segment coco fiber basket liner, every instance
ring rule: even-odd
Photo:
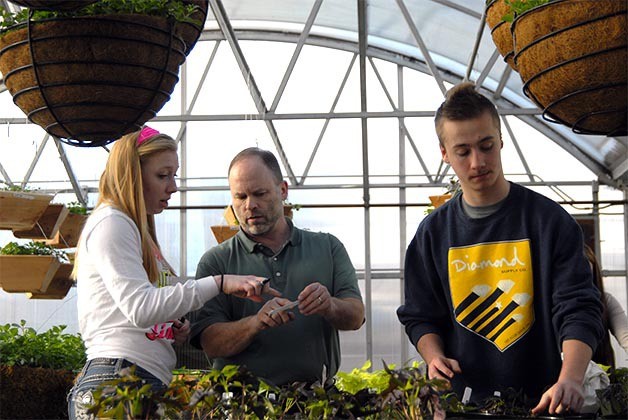
[[[181,37],[185,43],[186,47],[185,50],[185,54],[188,55],[198,40],[204,27],[208,12],[208,0],[182,0],[186,4],[192,4],[197,6],[197,10],[192,14],[191,19],[199,23],[183,22],[177,22],[175,29],[175,33]]]
[[[511,23],[509,22],[503,21],[503,17],[511,10],[505,3],[505,0],[493,0],[486,6],[486,23],[490,30],[493,41],[505,61],[516,71],[516,68],[514,64],[513,37],[511,31]]]
[[[185,45],[181,38],[174,34],[174,25],[165,18],[145,15],[110,15],[52,19],[21,24],[0,37],[0,71],[16,105],[25,112],[29,120],[41,126],[50,134],[58,137],[70,144],[80,146],[100,146],[111,142],[123,135],[137,130],[157,113],[168,100],[178,80],[179,67],[185,60]]]
[[[550,121],[559,122],[572,128],[574,132],[585,134],[599,134],[613,136],[626,135],[628,114],[627,70],[628,54],[626,22],[627,18],[627,2],[614,0],[559,0],[532,9],[518,16],[513,23],[513,30],[515,46],[515,63],[524,83],[523,92],[544,110],[544,117]]]

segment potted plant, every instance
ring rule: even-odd
[[[11,242],[0,249],[0,287],[6,292],[19,292],[46,293],[51,283],[58,280],[68,280],[62,277],[65,272],[68,276],[72,269],[64,253],[40,242],[31,242],[21,245],[15,242]],[[63,265],[63,271],[58,272]]]
[[[33,228],[24,230],[22,229],[13,229],[13,235],[18,238],[25,238],[42,240],[49,239],[56,235],[67,217],[69,212],[66,206],[62,204],[54,204],[49,204],[49,205],[37,221]]]
[[[616,136],[626,135],[628,115],[627,66],[628,59],[627,6],[626,1],[605,0],[508,0],[514,14],[512,25],[515,65],[524,83],[523,92],[543,110],[545,119],[567,125],[576,133]]]
[[[122,135],[137,130],[148,120],[154,117],[169,98],[178,80],[178,70],[189,50],[177,27],[178,22],[200,24],[191,18],[197,9],[196,5],[178,0],[101,0],[76,10],[61,12],[24,10],[17,14],[4,13],[0,28],[0,71],[16,105],[26,114],[29,120],[39,125],[49,133],[71,144],[81,146],[99,146],[113,141]]]
[[[441,206],[451,199],[456,194],[461,191],[460,183],[455,177],[451,177],[447,186],[444,194],[436,195],[429,196],[431,204],[426,210],[425,213],[428,214],[437,208]]]
[[[427,380],[418,363],[398,369],[391,365],[372,373],[366,371],[371,366],[368,361],[363,368],[340,374],[324,384],[316,383],[310,385],[298,382],[280,387],[269,385],[241,366],[229,365],[220,370],[178,372],[166,391],[162,393],[153,393],[149,386],[144,386],[130,368],[122,378],[107,383],[94,393],[94,404],[89,412],[98,417],[117,418],[212,418],[317,419],[356,418],[373,420],[384,418],[426,419],[444,415],[440,403],[450,398],[449,394],[442,394],[446,382],[439,380]]]
[[[48,207],[54,195],[50,194],[44,194],[35,192],[15,186],[11,186],[0,189],[0,229],[21,230],[32,229]]]
[[[81,336],[64,333],[65,325],[54,326],[46,332],[39,333],[27,325],[23,319],[19,324],[0,325],[0,381],[2,388],[0,395],[0,418],[25,418],[42,419],[67,418],[67,395],[72,386],[75,375],[85,362],[85,348]]]

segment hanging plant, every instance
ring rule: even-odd
[[[111,142],[123,135],[138,130],[145,122],[154,117],[168,100],[178,80],[178,70],[195,39],[184,40],[178,31],[181,25],[203,25],[193,18],[198,9],[193,3],[176,0],[103,0],[73,11],[22,11],[16,14],[2,13],[4,30],[0,35],[0,71],[16,105],[25,112],[29,120],[39,125],[49,133],[72,145],[83,146],[100,146]]]

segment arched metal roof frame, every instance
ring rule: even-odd
[[[576,158],[594,173],[602,183],[622,189],[628,184],[628,139],[578,135],[566,127],[544,120],[539,109],[522,94],[522,82],[501,59],[494,46],[484,22],[484,0],[269,0],[262,2],[251,0],[209,0],[210,10],[201,40],[228,41],[238,62],[249,82],[254,101],[258,108],[258,115],[193,115],[186,113],[180,115],[158,116],[154,120],[179,121],[256,119],[264,120],[281,156],[281,145],[272,121],[284,119],[333,118],[356,118],[364,115],[335,113],[321,114],[281,114],[274,112],[304,44],[338,49],[359,54],[360,38],[357,15],[362,8],[366,13],[367,41],[365,53],[370,58],[377,58],[432,75],[441,92],[445,91],[444,81],[454,84],[466,78],[475,81],[483,92],[494,100],[501,115],[514,115],[546,136]],[[255,40],[296,43],[295,52],[272,104],[267,106],[255,84],[239,45],[239,41]],[[442,51],[426,41],[421,27],[442,20],[474,40],[473,44],[468,43],[468,51]],[[395,108],[392,112],[365,112],[369,118],[431,116],[435,110],[400,111]],[[27,123],[25,118],[3,118],[0,114],[0,123]],[[293,183],[299,183],[291,172],[288,160],[283,156],[283,162]],[[0,5],[13,10],[19,8],[6,0],[0,0]],[[452,56],[470,55],[466,63]],[[456,25],[461,19],[466,19],[467,25]],[[0,93],[7,89],[0,82]]]
[[[344,18],[338,17],[333,21],[355,22],[350,13],[358,10],[361,4],[366,8],[369,22],[367,56],[378,58],[432,75],[444,93],[443,81],[456,83],[470,76],[496,104],[501,115],[515,115],[545,135],[580,161],[596,175],[602,183],[622,188],[628,176],[628,146],[625,138],[620,139],[600,136],[586,136],[576,134],[566,127],[544,120],[539,109],[522,94],[522,82],[501,60],[484,25],[484,0],[479,0],[460,3],[448,0],[379,0],[365,1],[309,0],[288,2],[280,0],[266,2],[261,6],[246,0],[223,2],[219,0],[210,0],[211,10],[202,39],[235,41],[258,40],[296,43],[294,63],[303,44],[327,47],[359,53],[359,34],[356,27],[346,23],[333,28],[319,10],[324,3],[331,4],[330,10],[347,13]],[[492,51],[488,60],[476,60],[475,54],[468,63],[453,60],[438,52],[430,49],[423,39],[414,18],[430,3],[474,19],[476,23],[475,52],[480,48]],[[386,9],[395,20],[394,25],[407,25],[414,45],[383,37],[378,28],[372,29],[369,19]],[[261,111],[259,117],[268,120],[290,118],[320,118],[321,115],[295,115],[291,116],[275,114],[276,106],[291,70],[289,66],[272,106]],[[400,116],[424,116],[435,110],[415,111],[369,114],[370,117]],[[300,8],[310,11],[291,14],[285,10]]]

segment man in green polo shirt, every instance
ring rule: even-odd
[[[340,350],[338,330],[357,330],[364,323],[364,308],[354,268],[342,243],[334,235],[305,231],[297,228],[283,214],[283,201],[287,198],[288,186],[283,179],[278,162],[272,153],[256,148],[248,148],[236,155],[230,164],[228,176],[234,211],[242,228],[234,237],[206,252],[200,260],[196,274],[197,278],[224,273],[253,274],[269,278],[270,286],[282,293],[280,299],[269,296],[265,303],[256,303],[222,294],[207,303],[200,311],[192,328],[191,343],[205,352],[217,369],[229,364],[246,365],[254,374],[278,386],[298,381],[305,382],[323,381],[337,372],[340,364]],[[292,309],[280,310],[292,302],[297,302]]]

